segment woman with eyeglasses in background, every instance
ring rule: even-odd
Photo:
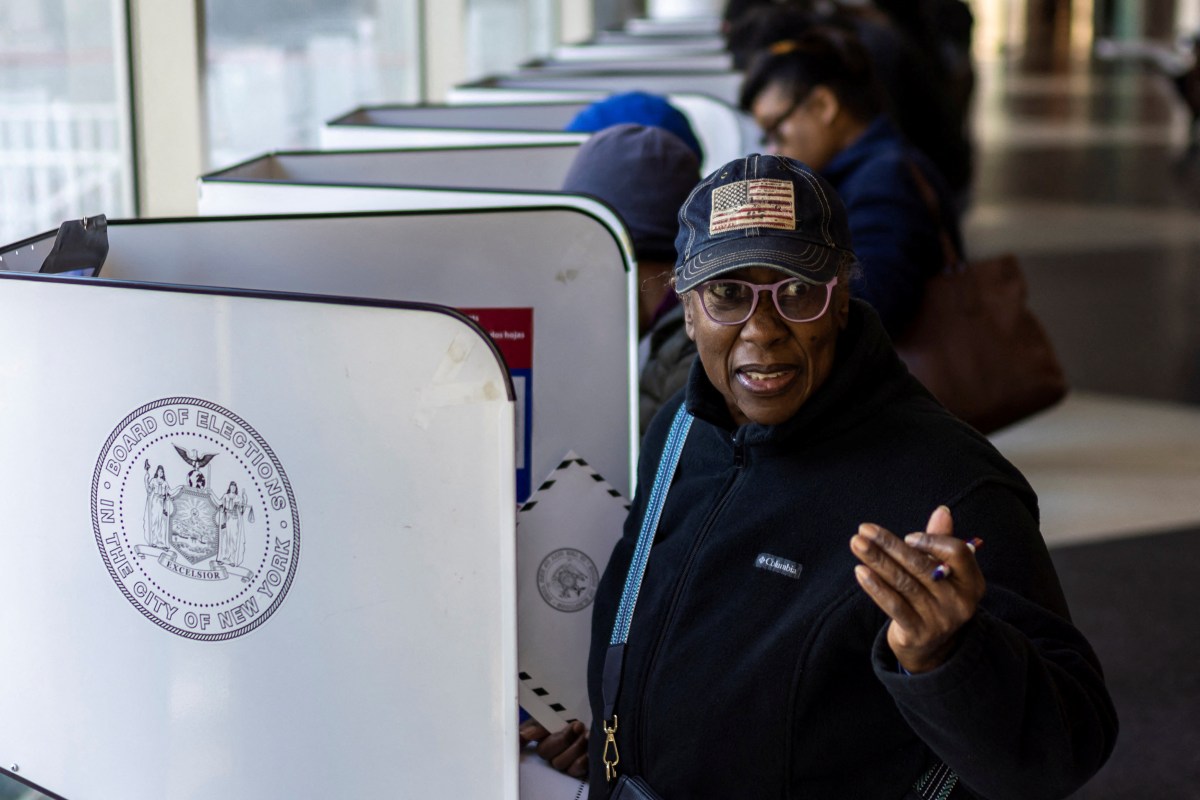
[[[801,160],[832,184],[846,205],[854,247],[863,268],[851,291],[875,307],[893,340],[904,334],[918,313],[926,281],[946,265],[943,230],[959,252],[963,252],[952,197],[936,167],[904,139],[885,112],[868,54],[853,34],[830,28],[814,28],[800,36],[773,44],[752,61],[741,91],[740,106],[753,115],[763,131],[763,151]]]

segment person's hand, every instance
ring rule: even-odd
[[[865,522],[851,541],[851,550],[862,563],[855,567],[855,575],[861,587],[891,619],[887,632],[887,641],[900,666],[911,673],[927,672],[942,664],[954,650],[958,630],[973,616],[985,589],[985,581],[976,561],[972,545],[953,536],[953,521],[948,507],[940,506],[930,517],[926,532],[910,534],[903,540],[877,525]],[[941,564],[944,579],[935,579],[934,575]]]
[[[588,730],[584,724],[577,721],[570,724],[553,734],[535,720],[529,719],[520,726],[519,733],[522,749],[533,742],[537,743],[536,753],[556,769],[576,778],[586,778],[588,774]]]

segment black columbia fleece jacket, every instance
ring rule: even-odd
[[[634,505],[596,595],[588,678],[594,721],[590,739],[591,799],[609,796],[601,755],[601,670],[624,580],[671,418],[684,398],[695,419],[664,509],[631,627],[617,714],[621,774],[642,775],[665,800],[728,798],[903,798],[927,768],[943,759],[961,778],[955,796],[1032,800],[1063,797],[1082,784],[1104,763],[1114,744],[1118,724],[1097,658],[1073,624],[1039,529],[1036,496],[1022,476],[983,437],[945,411],[907,374],[871,308],[854,300],[830,377],[790,421],[778,426],[735,425],[697,362],[685,390],[658,414],[644,441]],[[887,619],[855,582],[849,541],[862,521],[874,522],[900,535],[922,528],[939,503],[951,507],[957,536],[985,539],[977,557],[988,584],[985,598],[949,660],[935,671],[913,676],[901,675],[883,637]]]

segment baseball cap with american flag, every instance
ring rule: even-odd
[[[812,283],[825,283],[833,278],[844,258],[853,255],[845,206],[831,186],[802,162],[776,155],[752,155],[730,162],[713,172],[694,189],[679,211],[679,231],[676,238],[676,291],[682,293],[719,275],[745,267],[766,266]]]

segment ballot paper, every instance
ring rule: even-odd
[[[586,669],[590,638],[592,605],[600,578],[622,530],[629,502],[574,452],[569,453],[518,513],[517,542],[519,703],[536,720],[553,733],[576,719],[590,725],[591,717],[586,684]]]
[[[554,768],[537,754],[532,746],[521,751],[519,767],[519,800],[582,800],[587,794],[587,783],[576,778],[572,778]]]

